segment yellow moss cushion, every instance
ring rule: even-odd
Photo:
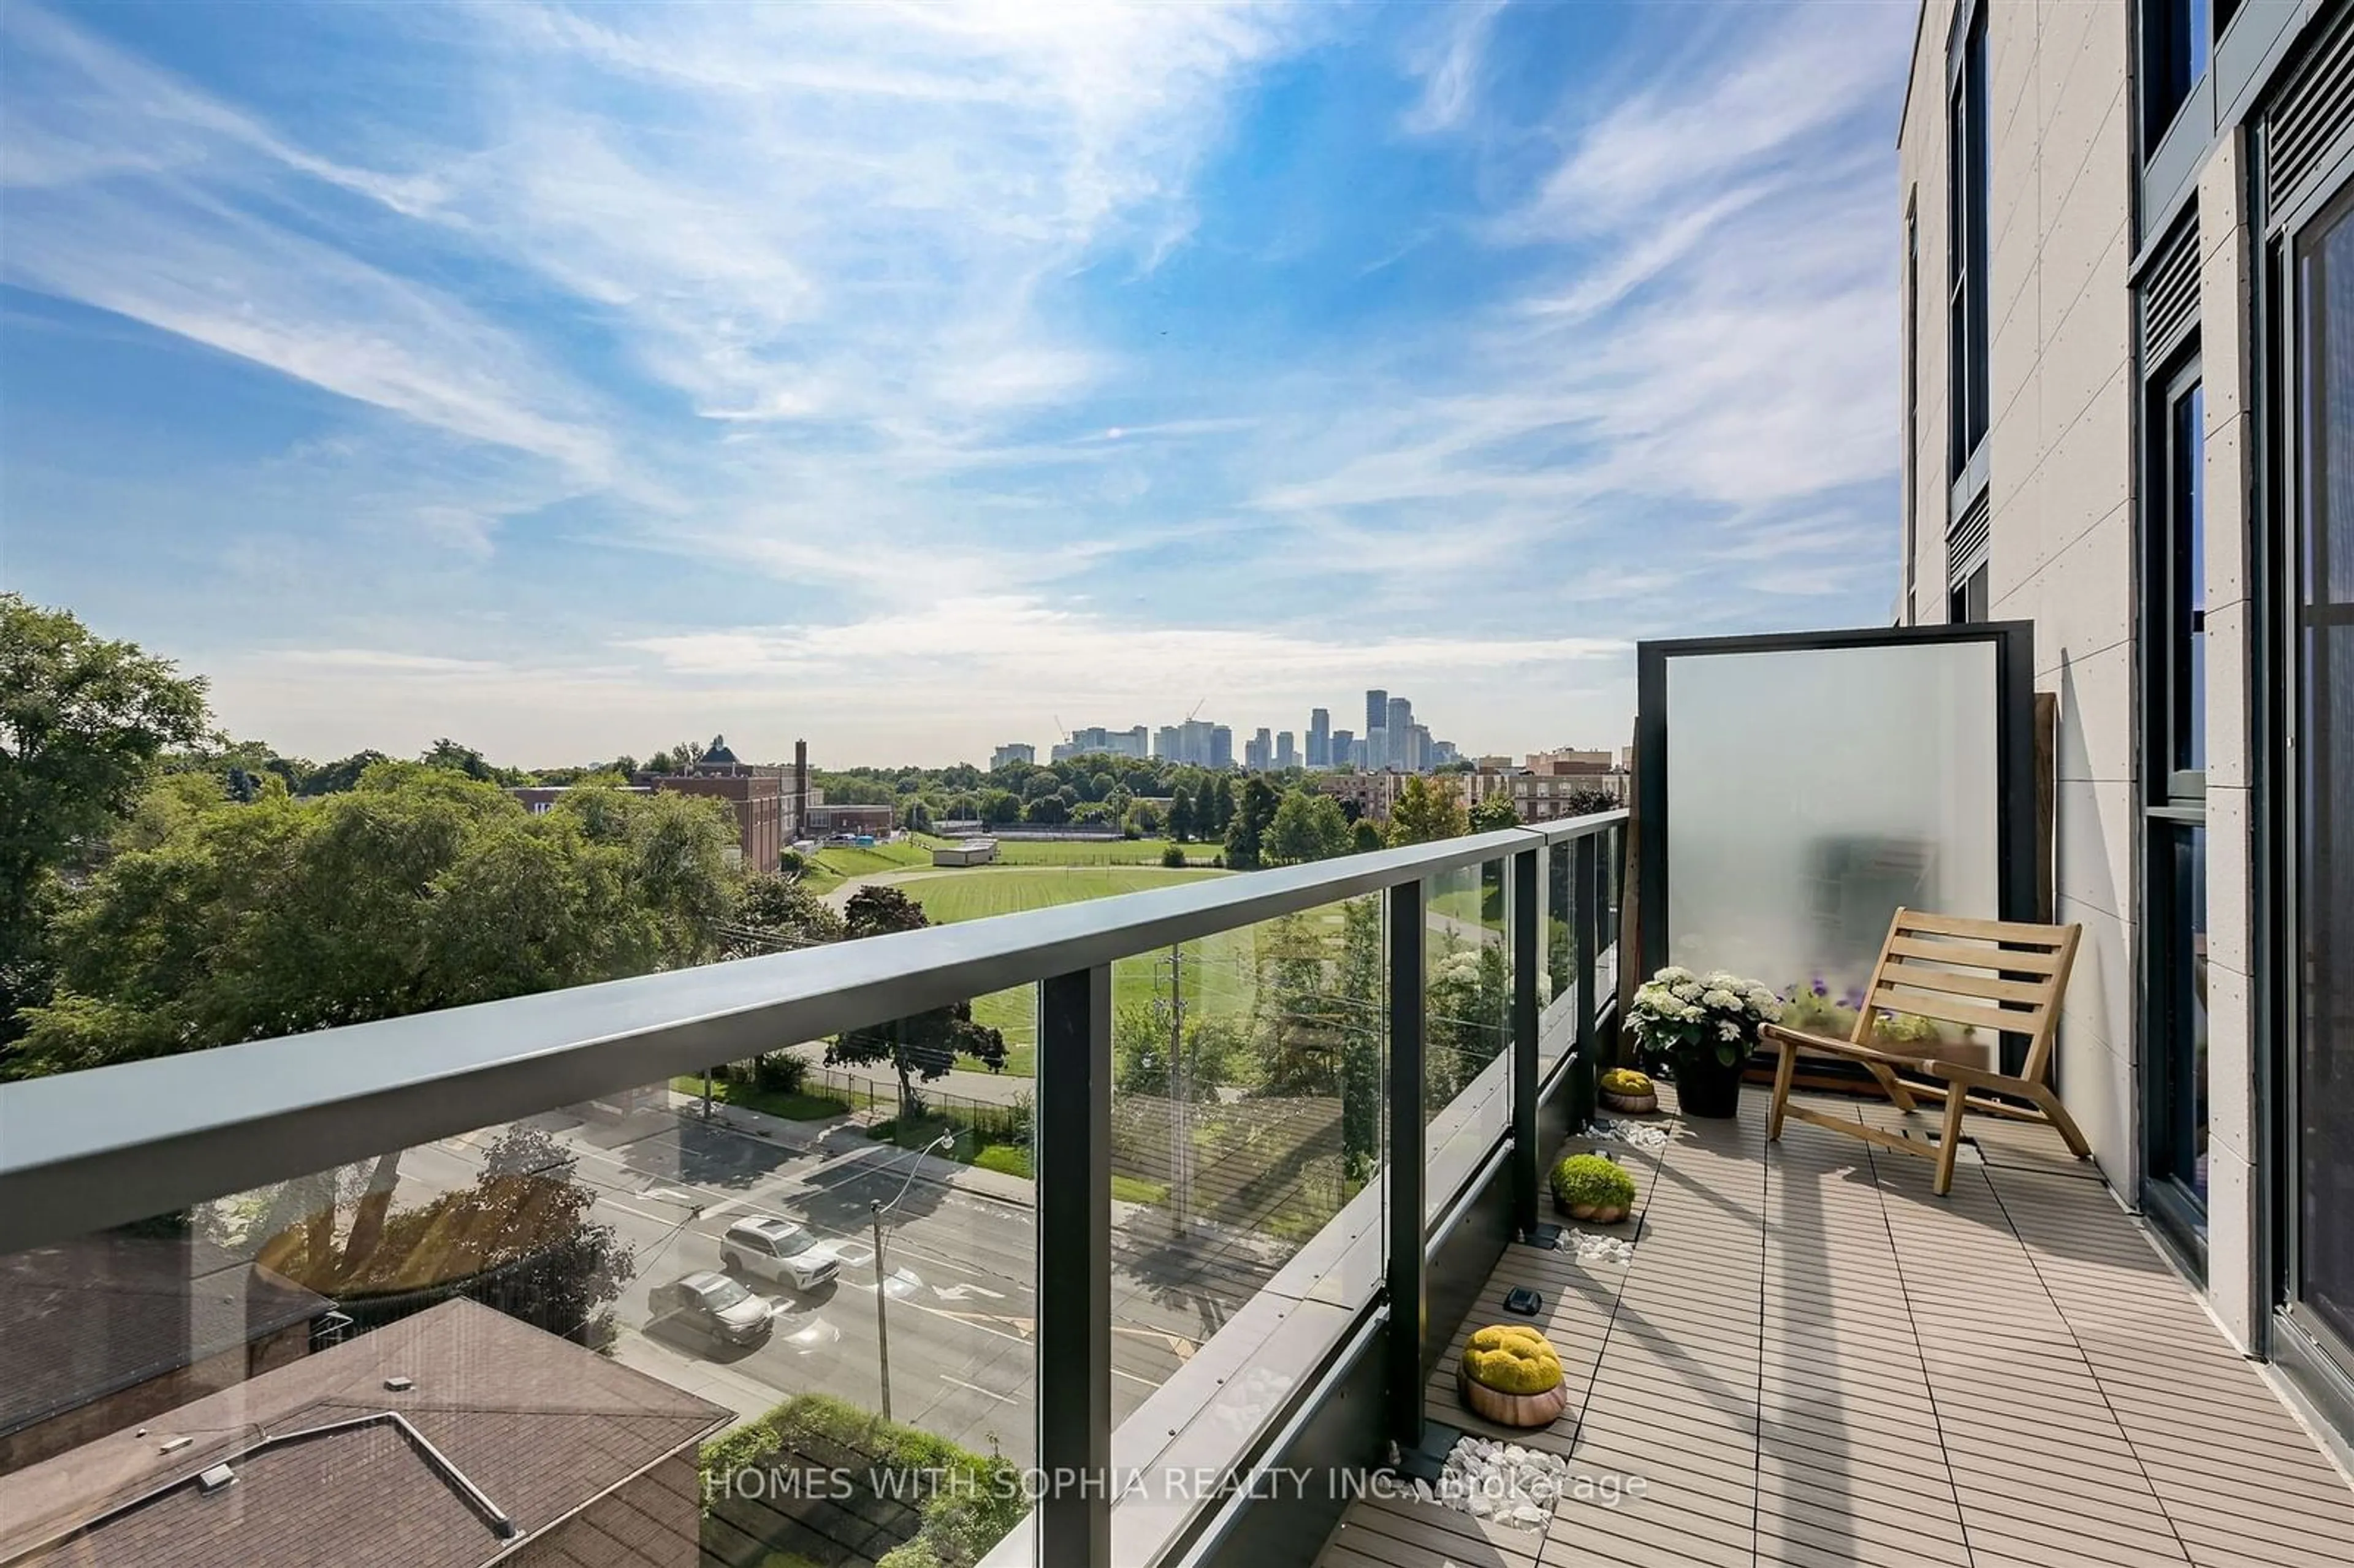
[[[1470,1338],[1462,1359],[1470,1378],[1483,1386],[1509,1393],[1532,1394],[1543,1393],[1561,1385],[1564,1376],[1558,1355],[1542,1333],[1531,1327],[1497,1325],[1480,1329]]]

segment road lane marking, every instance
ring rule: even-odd
[[[1016,1396],[999,1393],[978,1384],[947,1374],[939,1374],[941,1381],[976,1393],[999,1403],[1015,1403]]]

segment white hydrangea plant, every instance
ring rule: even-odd
[[[1700,977],[1688,969],[1672,966],[1661,969],[1638,989],[1628,1018],[1629,1026],[1647,1057],[1688,1058],[1709,1050],[1722,1065],[1732,1066],[1745,1057],[1754,1044],[1759,1025],[1781,1018],[1783,1001],[1761,982],[1719,970]]]

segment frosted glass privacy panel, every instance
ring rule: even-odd
[[[1674,655],[1666,661],[1669,961],[1695,969],[1726,969],[1779,990],[1820,982],[1833,999],[1861,991],[1897,906],[1985,918],[1999,916],[1997,645],[1977,641],[1838,649]]]

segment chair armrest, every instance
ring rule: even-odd
[[[1944,1081],[1962,1086],[2020,1096],[2026,1095],[2030,1086],[2028,1081],[2020,1077],[1962,1064],[1947,1062],[1932,1058],[1915,1064],[1916,1070]]]

